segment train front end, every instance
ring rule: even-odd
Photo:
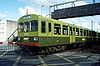
[[[38,40],[38,16],[33,14],[29,14],[31,15],[26,15],[21,17],[18,21],[19,22],[18,25],[18,40],[17,45],[21,47],[22,47],[26,48],[24,47],[29,48],[33,47],[31,48],[35,47],[33,48],[38,47],[40,46],[38,42],[39,38]]]

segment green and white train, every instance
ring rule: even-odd
[[[88,42],[90,42],[94,40],[94,38],[97,42],[99,37],[100,39],[100,33],[98,32],[92,31],[86,28],[85,28],[64,22],[52,19],[47,18],[34,14],[30,14],[28,15],[23,16],[17,21],[19,22],[18,27],[19,25],[18,30],[18,38],[17,45],[21,47],[21,48],[25,47],[23,48],[28,48],[30,50],[34,52],[50,52],[61,51],[65,50],[68,46],[72,47],[70,46],[80,46]]]

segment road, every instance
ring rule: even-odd
[[[79,52],[75,51],[68,51],[57,53],[52,54],[48,55],[29,55],[31,54],[21,52],[17,53],[14,51],[0,51],[0,66],[100,66],[100,54],[86,53]]]

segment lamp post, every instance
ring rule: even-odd
[[[95,3],[95,0],[93,0],[93,3]]]
[[[28,7],[26,10],[26,15],[28,15]]]
[[[93,21],[91,21],[91,28],[93,31]]]
[[[49,6],[49,19],[51,16],[51,6]]]

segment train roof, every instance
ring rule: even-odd
[[[31,16],[32,18],[30,19],[31,21],[33,17],[36,17],[34,18],[39,18],[45,21],[46,20],[47,21],[51,21],[55,23],[67,25],[77,28],[83,29],[90,30],[90,29],[82,27],[83,26],[78,26],[74,24],[72,24],[65,22],[57,20],[44,17],[40,15],[32,14],[27,14],[29,15],[25,15],[21,17],[20,18],[18,21],[19,22],[24,21],[23,18],[26,19],[28,18],[24,18],[26,17],[30,18]],[[28,19],[27,22],[28,21],[29,21]]]

